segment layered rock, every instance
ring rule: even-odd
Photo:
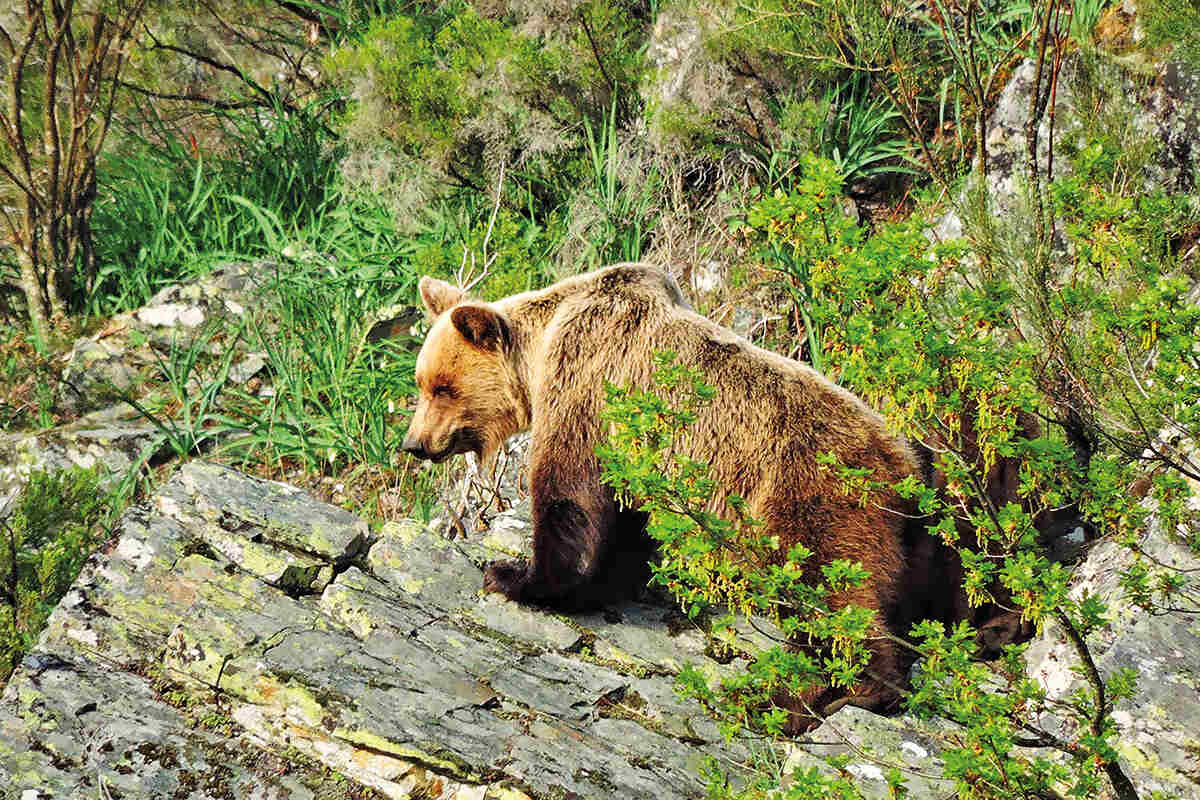
[[[379,797],[490,798],[684,798],[704,795],[698,767],[711,756],[728,766],[746,762],[747,749],[725,741],[701,708],[676,696],[672,676],[688,661],[714,677],[743,669],[743,661],[714,662],[705,635],[668,606],[637,601],[590,614],[562,616],[479,594],[484,563],[527,550],[529,505],[524,501],[496,517],[487,533],[453,541],[413,521],[388,525],[374,537],[359,518],[294,489],[199,461],[185,465],[148,504],[128,511],[112,551],[93,556],[0,698],[0,788],[21,800],[57,797],[327,797],[338,786]],[[1122,765],[1145,797],[1155,790],[1183,798],[1199,790],[1200,607],[1150,614],[1123,600],[1117,576],[1132,552],[1113,543],[1100,543],[1079,568],[1074,592],[1092,592],[1110,606],[1113,627],[1090,642],[1102,674],[1130,665],[1141,673],[1138,694],[1115,709]],[[877,716],[848,706],[831,717],[791,753],[789,764],[830,769],[823,758],[840,754],[866,797],[888,797],[887,769],[901,768],[912,797],[951,794],[954,787],[942,777],[942,748],[958,739],[952,724]],[[1066,700],[1078,686],[1073,651],[1052,627],[1030,646],[1030,671],[1055,699]],[[1165,531],[1152,530],[1140,547],[1146,556],[1183,570],[1200,570],[1200,560]],[[1046,719],[1043,727],[1068,734],[1060,720]]]
[[[675,697],[669,674],[683,657],[727,670],[704,655],[704,637],[666,624],[670,609],[638,603],[589,617],[559,617],[479,594],[482,560],[506,555],[480,543],[466,550],[414,523],[388,526],[369,546],[361,520],[287,487],[200,462],[187,464],[149,504],[126,513],[115,549],[93,557],[0,698],[0,784],[22,798],[94,796],[149,797],[312,797],[335,772],[386,797],[694,797],[703,793],[696,769],[707,756],[740,758],[698,708]]]

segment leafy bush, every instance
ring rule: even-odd
[[[622,127],[632,121],[638,109],[635,99],[647,22],[636,7],[592,1],[567,9],[519,7],[488,17],[467,3],[455,2],[431,8],[412,8],[408,13],[378,17],[362,36],[346,42],[325,61],[329,72],[346,86],[355,86],[354,100],[342,119],[345,132],[359,146],[383,139],[402,152],[432,166],[451,183],[480,190],[487,186],[503,164],[514,165],[536,183],[557,183],[556,164],[582,150],[578,132],[584,120],[599,125],[607,108],[616,106]],[[560,195],[543,208],[547,211],[563,201]]]
[[[425,214],[426,222],[415,238],[412,269],[416,275],[432,275],[453,281],[481,279],[474,291],[486,299],[495,299],[542,286],[552,281],[554,276],[550,264],[553,251],[564,235],[561,214],[551,214],[544,224],[539,224],[531,212],[519,213],[503,203],[488,205],[476,192],[443,200]]]
[[[1149,0],[1138,5],[1138,11],[1143,20],[1146,36],[1145,46],[1153,48],[1174,47],[1176,56],[1193,69],[1200,69],[1200,7],[1194,2],[1167,2],[1163,0]]]
[[[34,643],[51,612],[75,579],[87,558],[109,536],[109,527],[124,505],[123,498],[130,485],[124,482],[114,491],[103,491],[99,471],[74,468],[54,473],[37,472],[32,474],[6,517],[0,513],[0,683],[5,681]]]
[[[673,353],[656,354],[657,370],[654,377],[664,394],[679,401],[673,405],[656,393],[606,386],[607,404],[601,416],[613,429],[608,441],[597,449],[605,479],[621,501],[649,513],[648,531],[658,544],[660,556],[653,568],[653,580],[670,590],[690,618],[721,604],[745,616],[763,617],[774,623],[789,642],[804,641],[812,646],[799,649],[779,645],[759,654],[744,674],[725,680],[719,693],[710,688],[703,675],[686,668],[679,677],[683,690],[720,714],[730,731],[747,724],[779,735],[788,719],[787,708],[775,702],[817,686],[851,687],[870,660],[866,639],[876,631],[875,612],[849,603],[832,610],[829,597],[860,585],[869,577],[861,564],[838,560],[821,566],[818,584],[805,582],[805,564],[813,553],[799,543],[779,557],[780,540],[759,533],[760,524],[746,513],[743,497],[725,496],[735,519],[724,519],[708,510],[713,495],[722,490],[708,476],[708,466],[679,454],[696,410],[713,398],[714,390],[703,383],[701,372],[675,363]],[[732,616],[719,620],[718,628],[729,634]]]
[[[746,215],[764,246],[762,255],[791,280],[810,348],[827,373],[883,411],[893,426],[928,453],[940,478],[932,488],[907,481],[892,487],[929,514],[929,532],[957,551],[969,603],[1015,608],[1032,627],[1058,626],[1078,654],[1084,685],[1067,704],[1057,703],[1023,668],[1022,647],[1009,645],[996,663],[979,661],[979,632],[966,621],[949,628],[928,621],[913,627],[910,642],[923,661],[905,705],[915,715],[946,717],[958,725],[946,734],[945,769],[964,797],[1093,796],[1105,781],[1126,799],[1132,790],[1116,759],[1113,704],[1137,691],[1132,672],[1098,673],[1086,638],[1108,624],[1105,607],[1094,597],[1068,595],[1069,568],[1049,561],[1038,543],[1053,515],[1077,507],[1099,533],[1134,545],[1152,508],[1129,496],[1128,485],[1153,466],[1148,482],[1156,513],[1167,530],[1196,530],[1185,478],[1197,476],[1191,442],[1200,440],[1194,398],[1200,394],[1194,345],[1200,305],[1171,256],[1170,241],[1193,224],[1185,204],[1155,195],[1133,199],[1107,195],[1111,173],[1083,170],[1052,188],[1075,255],[1048,281],[1038,281],[1036,259],[972,260],[964,244],[931,246],[918,224],[885,225],[870,236],[843,213],[836,199],[841,177],[831,163],[808,159],[793,191],[763,198]],[[866,629],[862,611],[821,609],[822,587],[797,587],[786,567],[806,554],[789,554],[778,569],[752,520],[714,518],[703,510],[717,488],[699,466],[670,455],[707,390],[679,367],[659,372],[664,396],[610,390],[609,419],[615,435],[600,455],[621,498],[642,502],[665,555],[656,573],[690,612],[712,601],[772,619],[778,609],[805,608],[804,622],[779,621],[785,635],[826,636],[832,658],[814,661],[804,649],[782,647],[760,653],[745,674],[714,688],[692,670],[680,675],[685,689],[715,711],[731,731],[743,726],[779,733],[778,691],[795,691],[816,680],[854,682]],[[1134,601],[1147,607],[1168,603],[1185,579],[1137,555],[1121,582]],[[798,772],[782,797],[859,796],[851,780]],[[885,487],[830,458],[821,461],[853,496]],[[996,493],[988,474],[1001,463],[1017,469],[1019,493]],[[851,564],[827,565],[825,583],[863,578]],[[1082,387],[1068,406],[1059,390],[1063,375]],[[1027,424],[1033,417],[1047,421],[1041,433]],[[733,796],[717,779],[713,796]]]

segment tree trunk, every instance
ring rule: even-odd
[[[37,267],[29,250],[23,247],[18,247],[18,257],[21,288],[26,298],[27,309],[36,342],[39,349],[43,349],[48,340],[47,299],[44,292]]]

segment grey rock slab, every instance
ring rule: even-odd
[[[473,603],[482,585],[482,572],[452,541],[435,535],[414,520],[385,524],[378,539],[369,550],[367,561],[374,575],[389,585],[425,605],[445,610],[459,609]]]
[[[0,701],[0,790],[24,798],[82,798],[86,797],[165,798],[311,798],[315,795],[293,774],[281,774],[277,768],[285,761],[246,744],[243,738],[195,729],[191,720],[156,697],[148,681],[101,661],[92,661],[76,653],[71,661],[35,651],[10,683]]]
[[[454,619],[449,617],[443,617],[413,633],[413,638],[424,645],[429,655],[427,664],[430,669],[447,670],[454,672],[462,671],[490,683],[492,676],[520,662],[527,654],[538,652],[537,647],[491,635],[484,629],[467,630]],[[367,649],[391,650],[396,640],[386,640],[381,637],[373,637],[366,642]]]
[[[552,716],[572,720],[587,720],[597,717],[597,705],[608,698],[625,692],[630,682],[628,676],[600,666],[552,653],[544,653],[529,656],[490,675],[489,684],[504,697],[518,702],[527,707],[539,709]]]
[[[178,522],[152,513],[145,506],[131,508],[123,518],[117,545],[109,554],[93,556],[52,614],[38,642],[48,652],[83,650],[89,653],[100,653],[115,663],[134,664],[155,657],[183,611],[190,607],[205,581],[203,576],[181,574],[176,565],[197,542]]]
[[[507,511],[497,514],[486,531],[476,536],[471,536],[456,542],[460,550],[482,569],[491,561],[515,558],[528,558],[531,553],[531,510],[529,501],[525,500]]]
[[[487,594],[468,613],[483,625],[500,634],[545,648],[557,650],[570,650],[578,647],[583,637],[580,631],[560,619],[543,612],[512,602],[497,594]]]
[[[894,718],[882,717],[852,706],[846,706],[831,716],[790,749],[784,764],[784,774],[788,776],[797,768],[833,771],[824,759],[833,756],[848,756],[850,760],[844,770],[856,778],[859,789],[868,800],[891,798],[884,772],[893,767],[900,769],[911,798],[955,797],[954,782],[941,777],[943,763],[937,738],[938,726],[906,717]]]
[[[1138,679],[1136,695],[1119,703],[1112,714],[1118,729],[1116,745],[1123,767],[1143,797],[1155,792],[1182,797],[1200,796],[1200,604],[1195,595],[1196,576],[1200,574],[1200,558],[1172,535],[1165,532],[1155,518],[1139,549],[1151,569],[1166,566],[1179,570],[1190,582],[1189,591],[1178,594],[1172,601],[1178,611],[1151,613],[1132,604],[1120,588],[1120,575],[1137,557],[1130,549],[1110,540],[1097,543],[1073,576],[1072,595],[1077,599],[1089,593],[1107,605],[1110,627],[1091,635],[1087,641],[1100,674],[1106,678],[1119,669],[1133,669]],[[1043,634],[1034,640],[1025,656],[1030,671],[1053,699],[1064,700],[1083,685],[1075,671],[1080,661],[1060,628],[1051,623]],[[1050,730],[1061,730],[1065,723],[1051,719],[1042,721]]]
[[[134,420],[84,418],[75,423],[47,431],[35,433],[0,434],[0,495],[23,487],[33,472],[57,472],[72,468],[97,469],[112,480],[119,479],[144,458],[160,451],[164,445],[164,438],[158,430],[148,423]]]
[[[285,547],[339,562],[352,558],[365,545],[369,532],[365,522],[349,512],[314,500],[304,491],[282,483],[249,477],[230,469],[201,461],[192,461],[180,469],[179,486],[187,496],[195,498],[194,505],[206,519],[217,521],[229,532],[237,532],[245,526],[256,528],[251,535]]]
[[[244,384],[261,371],[268,364],[263,353],[249,353],[241,360],[231,366],[227,375],[229,381],[239,384]]]
[[[1098,68],[1106,73],[1103,80],[1113,85],[1112,94],[1102,99],[1106,105],[1129,115],[1129,131],[1159,144],[1157,152],[1143,172],[1144,187],[1178,193],[1195,191],[1195,158],[1200,146],[1200,75],[1181,62],[1170,59],[1141,63],[1098,55],[1098,61],[1087,69],[1079,68],[1079,59],[1068,55],[1057,83],[1054,167],[1057,178],[1071,171],[1067,148],[1086,145],[1089,135],[1077,110],[1076,83],[1097,80],[1092,73]],[[991,214],[998,217],[1015,214],[1024,216],[1025,150],[1025,127],[1036,64],[1027,58],[1015,68],[999,97],[988,125],[989,172],[986,184]],[[954,210],[937,221],[932,231],[939,240],[960,238],[964,222]],[[1039,123],[1038,160],[1045,167],[1051,141],[1048,116]]]
[[[277,267],[268,261],[255,264],[232,264],[219,267],[207,276],[188,283],[169,286],[157,292],[143,308],[113,317],[101,332],[77,339],[68,355],[56,393],[57,405],[62,410],[76,415],[112,402],[114,391],[137,391],[140,383],[161,380],[160,358],[173,349],[192,347],[204,337],[209,324],[218,318],[241,315],[247,307],[262,307],[264,290]],[[231,376],[247,379],[261,368],[252,354],[231,369]]]
[[[205,310],[198,306],[179,303],[164,303],[145,307],[135,312],[136,319],[144,325],[159,327],[172,327],[181,326],[189,328],[194,328],[204,324],[206,317]]]
[[[388,527],[366,557],[345,565],[319,595],[286,591],[242,566],[247,558],[214,548],[210,528],[243,520],[250,531],[333,518],[350,532],[332,552],[352,552],[357,522],[297,491],[195,462],[180,470],[148,504],[131,509],[122,520],[116,547],[91,559],[0,701],[0,785],[67,796],[110,772],[123,797],[204,796],[210,784],[235,797],[309,797],[312,758],[387,797],[423,796],[459,800],[508,797],[688,798],[704,794],[695,766],[708,755],[744,756],[724,743],[697,706],[674,696],[668,671],[597,659],[582,647],[597,637],[575,618],[562,618],[493,598],[479,599],[480,568],[453,543],[414,523]],[[653,663],[674,639],[665,623],[656,642],[651,612],[634,610],[627,617],[644,619],[642,663]],[[259,764],[271,766],[271,779],[256,777]],[[111,740],[114,753],[96,749]]]
[[[141,370],[152,362],[149,354],[135,353],[118,341],[84,338],[77,341],[68,355],[56,391],[56,402],[61,409],[69,413],[82,413],[112,403],[119,393],[131,389],[141,376]]]
[[[695,776],[705,754],[625,720],[600,719],[583,731],[554,720],[537,720],[530,723],[526,735],[511,742],[514,767],[524,784],[537,787],[551,796],[570,792],[584,798],[629,798],[633,800],[651,800],[668,797],[700,797],[703,791]]]
[[[677,672],[686,662],[704,659],[706,643],[704,635],[699,629],[688,626],[676,628],[681,618],[679,613],[670,608],[644,603],[630,603],[621,607],[619,611],[583,615],[578,618],[578,623],[595,634],[593,648],[596,655],[603,659],[660,671]]]
[[[246,571],[289,593],[315,593],[323,591],[333,578],[333,568],[327,561],[298,552],[290,551],[269,543],[265,543],[227,532],[213,522],[203,527],[201,535],[214,549]]]
[[[631,682],[626,693],[612,699],[616,716],[625,716],[648,721],[653,728],[668,733],[679,740],[699,743],[721,742],[722,737],[715,722],[696,704],[680,697],[673,684],[659,679],[641,679]],[[724,755],[738,752],[740,748],[734,742],[723,746]]]
[[[170,669],[216,688],[225,689],[224,679],[232,676],[238,659],[263,653],[291,630],[329,628],[313,602],[295,599],[244,573],[223,570],[221,564],[197,553],[183,558],[176,567],[176,574],[196,588],[190,606],[184,611],[166,640],[164,662]]]
[[[381,638],[408,637],[437,618],[435,614],[400,598],[384,583],[353,566],[326,587],[320,598],[320,607],[324,613],[344,626],[360,639],[368,639],[377,631],[381,632]]]

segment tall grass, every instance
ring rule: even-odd
[[[224,419],[226,427],[237,434],[224,449],[244,461],[264,461],[279,467],[296,465],[311,473],[336,472],[349,465],[392,466],[405,427],[396,414],[414,390],[415,353],[399,341],[368,342],[373,310],[412,296],[413,276],[403,272],[391,273],[370,265],[341,270],[331,261],[278,273],[267,290],[278,299],[270,315],[253,321],[248,336],[248,348],[264,354],[271,377],[270,390],[259,394],[241,393]]]
[[[639,261],[648,248],[661,216],[657,203],[662,181],[657,168],[643,159],[633,147],[623,146],[617,124],[617,107],[615,102],[598,130],[585,120],[585,140],[589,181],[575,199],[577,209],[591,207],[591,216],[595,217],[584,234],[586,241],[585,258],[593,266],[625,261]],[[578,201],[581,197],[586,201],[581,207]],[[583,211],[584,220],[590,215]]]
[[[219,151],[205,152],[194,144],[168,138],[164,145],[134,138],[105,160],[100,175],[101,188],[93,216],[94,241],[100,270],[93,285],[85,288],[84,309],[88,316],[108,314],[142,305],[162,286],[202,274],[219,262],[272,255],[277,245],[261,222],[264,214],[279,220],[283,229],[298,230],[312,226],[326,211],[335,187],[340,151],[314,114],[286,114],[279,110],[273,114],[247,114],[225,117],[225,139]]]
[[[310,473],[329,473],[354,463],[390,467],[403,429],[395,414],[415,388],[412,381],[415,356],[409,342],[367,342],[367,333],[380,311],[412,300],[417,279],[410,262],[415,245],[398,234],[386,209],[333,191],[326,203],[315,211],[306,228],[238,195],[230,200],[247,215],[243,227],[274,254],[274,271],[259,288],[261,303],[254,303],[236,329],[220,332],[221,347],[213,347],[214,331],[208,330],[159,359],[159,367],[170,394],[169,418],[131,397],[126,400],[141,414],[153,420],[180,456],[192,454],[205,442],[222,441],[222,451],[241,463],[265,463],[277,468],[298,466]],[[269,384],[266,392],[225,386],[235,350],[262,353]]]

